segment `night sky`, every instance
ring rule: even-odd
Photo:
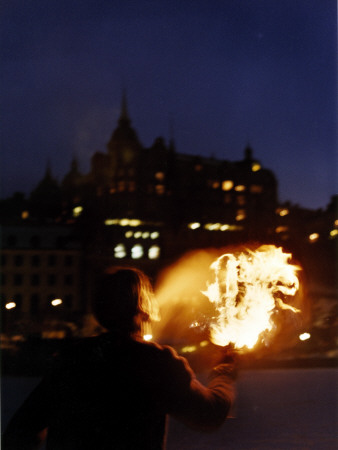
[[[177,152],[217,157],[232,161],[243,159],[245,145],[250,144],[263,167],[273,170],[278,179],[280,200],[312,208],[326,207],[332,195],[337,192],[336,63],[336,0],[136,0],[132,1],[72,0],[1,0],[1,167],[2,198],[16,191],[30,192],[44,175],[48,161],[54,174],[60,181],[68,170],[71,159],[77,155],[82,172],[88,171],[90,159],[96,150],[104,151],[119,116],[122,90],[126,88],[130,118],[142,143],[149,147],[159,135],[169,140],[171,122]]]

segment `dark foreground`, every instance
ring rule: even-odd
[[[333,450],[338,448],[338,368],[310,368],[302,369],[246,370],[241,373],[237,383],[238,396],[233,418],[228,419],[219,431],[208,434],[192,431],[172,419],[170,420],[167,444],[167,450],[182,450],[253,449],[300,449]],[[19,404],[37,382],[37,378],[4,377],[2,381],[2,427],[4,427]]]

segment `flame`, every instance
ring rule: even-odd
[[[215,306],[217,314],[210,326],[211,339],[214,344],[224,346],[232,342],[236,348],[253,348],[264,331],[270,331],[273,327],[272,314],[279,309],[290,310],[296,313],[301,311],[284,302],[285,297],[294,296],[299,288],[299,280],[296,273],[301,268],[288,262],[293,254],[283,252],[281,248],[270,245],[259,247],[256,251],[248,250],[235,254],[228,253],[221,256],[212,263],[211,268],[215,274],[215,281],[207,286],[207,290],[202,292]]]

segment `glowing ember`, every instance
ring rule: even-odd
[[[280,309],[286,309],[296,312],[300,311],[284,302],[286,297],[295,295],[299,287],[297,272],[300,268],[288,262],[292,255],[288,253],[283,253],[282,249],[270,245],[260,247],[255,251],[248,250],[237,254],[225,254],[218,258],[211,266],[215,273],[215,282],[208,285],[207,289],[203,294],[207,296],[210,302],[215,304],[217,315],[211,326],[211,339],[214,344],[224,346],[232,342],[236,348],[253,348],[264,331],[269,331],[273,328],[272,313]]]

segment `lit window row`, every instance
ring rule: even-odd
[[[309,234],[307,238],[310,243],[314,243],[318,241],[320,237],[320,234],[316,232]],[[275,230],[275,231],[277,234],[284,233],[289,231],[289,227],[287,226],[278,226]],[[338,236],[338,229],[332,229],[329,234],[329,238],[332,239]]]
[[[153,240],[158,239],[160,235],[161,234],[157,231],[150,232],[148,231],[138,231],[134,232],[131,230],[130,230],[125,233],[125,237],[129,239],[130,238],[140,239],[140,238],[144,239],[148,239],[149,238]]]
[[[243,227],[238,225],[225,224],[219,223],[208,223],[203,226],[204,229],[211,231],[216,231],[214,230],[223,231],[238,231],[243,230]],[[198,222],[193,222],[188,224],[188,228],[195,230],[201,228],[202,225]]]
[[[152,246],[146,250],[141,244],[136,244],[130,248],[130,257],[133,259],[140,259],[147,256],[150,259],[158,259],[160,256],[160,247],[156,245]],[[128,248],[122,243],[120,243],[115,246],[114,251],[114,257],[120,259],[128,257]]]
[[[117,225],[122,226],[127,226],[136,227],[142,225],[143,223],[141,220],[137,219],[131,219],[125,218],[119,219],[115,218],[117,219],[106,219],[103,223],[107,226]]]
[[[215,180],[209,180],[208,185],[212,188],[217,190],[220,186],[223,191],[230,191],[233,189],[237,192],[243,192],[247,190],[247,186],[246,186],[242,184],[235,185],[233,181],[231,180],[226,180],[221,183],[219,181]],[[262,186],[257,184],[252,184],[254,185],[250,185],[249,189],[251,193],[261,193],[263,192],[263,188]]]

